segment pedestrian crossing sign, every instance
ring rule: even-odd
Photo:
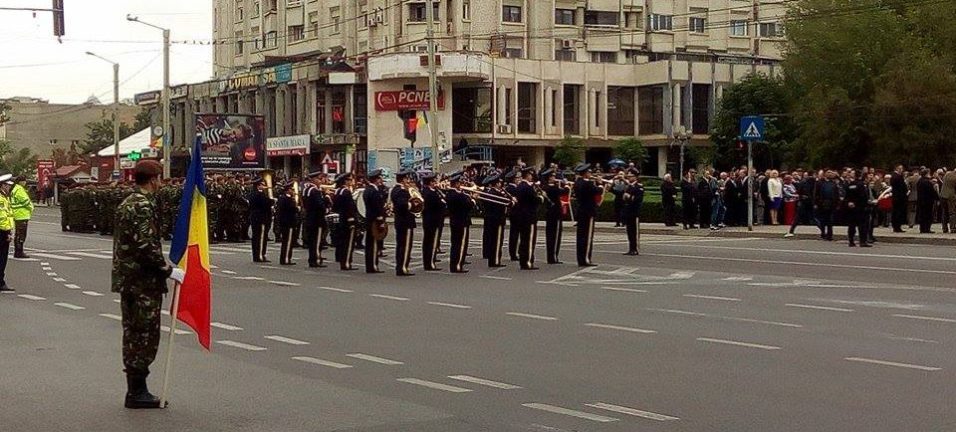
[[[764,118],[760,116],[746,116],[741,118],[740,125],[740,135],[742,140],[747,141],[759,141],[764,139],[765,123]]]

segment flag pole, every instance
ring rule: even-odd
[[[165,408],[167,404],[168,387],[170,376],[172,361],[173,344],[176,331],[176,324],[178,317],[178,308],[180,296],[180,283],[175,281],[173,299],[170,313],[171,319],[165,363],[164,368],[163,382],[160,399],[160,407]]]

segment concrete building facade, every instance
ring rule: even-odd
[[[673,145],[678,136],[690,137],[691,144],[706,145],[716,103],[725,88],[750,73],[778,74],[786,2],[779,0],[435,0],[435,38],[438,46],[439,116],[427,120],[443,149],[482,148],[502,165],[520,158],[531,165],[548,161],[555,145],[568,135],[585,141],[590,161],[605,162],[616,139],[639,137],[652,152],[648,168],[661,175],[674,162]],[[355,146],[359,170],[367,150],[405,148],[413,145],[405,136],[408,120],[427,107],[426,2],[417,0],[214,0],[215,80],[189,86],[188,95],[175,103],[179,126],[188,129],[191,112],[259,113],[265,116],[269,136],[313,135],[312,156],[303,161],[275,160],[270,162],[296,172],[333,157],[339,159],[347,145]],[[413,146],[430,146],[429,134],[420,128]]]
[[[110,119],[112,115],[112,105],[87,103],[81,104],[55,104],[43,99],[28,97],[14,97],[2,100],[11,107],[8,114],[10,121],[0,126],[0,139],[9,140],[14,148],[29,148],[42,159],[49,157],[54,148],[69,149],[73,143],[78,145],[87,138],[87,123]],[[141,108],[131,105],[121,104],[119,112],[120,122],[132,125]]]

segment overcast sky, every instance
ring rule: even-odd
[[[120,64],[120,98],[130,98],[136,93],[162,88],[162,31],[129,21],[125,18],[128,13],[137,15],[144,21],[171,29],[172,41],[196,40],[209,41],[212,36],[212,8],[210,0],[64,0],[66,14],[65,33],[62,44],[53,36],[51,12],[37,12],[35,19],[30,12],[0,11],[0,97],[23,96],[38,97],[61,103],[82,103],[94,94],[106,103],[112,102],[112,68],[110,64],[85,54],[89,50]],[[173,85],[208,80],[212,73],[212,49],[210,45],[186,44],[173,44],[171,50],[171,81]],[[52,0],[0,0],[0,7],[27,7],[50,8]]]

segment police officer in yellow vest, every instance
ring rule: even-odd
[[[2,174],[0,177],[0,291],[14,291],[5,283],[5,271],[7,264],[10,245],[12,238],[12,231],[14,227],[14,218],[10,198],[13,185],[11,174]]]
[[[28,224],[34,210],[34,205],[26,189],[26,180],[24,176],[18,176],[15,180],[16,184],[14,185],[10,194],[10,203],[12,208],[15,227],[14,247],[15,247],[14,258],[29,258],[24,251],[24,244],[26,239],[28,228]]]

